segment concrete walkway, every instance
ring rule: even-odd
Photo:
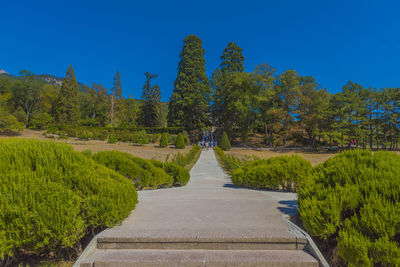
[[[302,249],[308,241],[282,219],[282,215],[296,213],[296,194],[292,193],[273,192],[245,189],[234,186],[218,164],[213,151],[202,151],[199,160],[191,171],[191,180],[186,186],[157,190],[139,192],[139,205],[122,224],[102,233],[97,240],[97,252],[87,259],[82,266],[119,266],[208,266],[212,265],[219,266],[245,266],[249,264],[253,266],[318,266],[317,261]]]

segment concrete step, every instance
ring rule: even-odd
[[[116,250],[99,250],[79,266],[83,267],[104,267],[108,266],[119,267],[132,267],[139,266],[143,267],[158,266],[183,266],[187,267],[198,266],[223,266],[246,267],[252,266],[275,267],[287,267],[291,266],[304,267],[318,267],[318,262],[313,257],[303,250],[152,250],[148,249],[144,250],[131,250],[120,249]]]
[[[236,238],[220,238],[213,238],[199,237],[195,238],[173,237],[165,237],[161,238],[157,237],[123,237],[101,236],[97,241],[97,249],[170,249],[174,250],[191,249],[226,250],[302,250],[307,244],[307,239],[303,236],[293,236],[289,237],[275,237],[253,238],[246,237]]]

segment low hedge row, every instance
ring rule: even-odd
[[[310,162],[296,155],[284,156],[275,157],[265,160],[258,160],[250,161],[235,170],[232,174],[232,182],[236,185],[252,188],[261,189],[283,190],[288,191],[296,191],[299,183],[309,175],[312,167]]]
[[[186,168],[184,169],[190,170],[194,165],[197,161],[200,156],[201,151],[201,147],[198,145],[193,145],[188,154],[184,155],[180,153],[176,154],[171,160],[171,162],[176,164],[180,166]]]
[[[223,168],[227,173],[231,173],[235,170],[243,165],[247,160],[242,160],[235,157],[227,154],[219,147],[214,147],[214,151],[219,162]]]
[[[168,187],[172,186],[173,182],[173,178],[169,175],[161,168],[154,165],[151,161],[132,156],[132,155],[127,153],[116,151],[103,151],[94,154],[91,156],[93,160],[119,173],[132,180],[138,189],[154,189],[159,188]]]
[[[6,264],[8,260],[16,255],[47,255],[65,247],[77,247],[81,238],[92,229],[113,226],[126,218],[137,203],[137,194],[133,183],[121,175],[101,165],[73,150],[72,146],[61,143],[24,139],[6,139],[0,142],[0,263]]]
[[[190,179],[190,175],[188,170],[187,170],[183,167],[174,163],[170,163],[168,162],[164,163],[156,160],[151,160],[152,164],[160,168],[161,168],[169,175],[173,178],[173,185],[176,186],[183,186],[187,184],[187,183]]]
[[[299,209],[303,224],[309,233],[326,240],[337,239],[338,253],[347,266],[400,266],[400,156],[391,152],[377,152],[373,154],[369,151],[356,151],[344,152],[315,167],[310,175],[302,182],[298,191],[298,199]]]

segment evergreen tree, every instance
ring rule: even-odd
[[[78,84],[74,72],[72,65],[70,65],[66,73],[66,77],[64,79],[58,96],[57,105],[55,105],[55,111],[58,123],[75,122],[80,119],[79,103],[78,94]]]
[[[114,128],[115,121],[118,114],[123,108],[122,105],[123,105],[122,96],[122,89],[120,75],[117,69],[116,75],[114,77],[114,81],[113,86],[110,91],[111,91],[110,121],[110,125]]]
[[[236,44],[232,42],[230,42],[225,49],[224,48],[223,54],[220,59],[222,60],[220,67],[223,72],[228,72],[226,73],[235,72],[242,72],[244,71],[244,67],[243,63],[244,61],[244,57],[242,54],[242,48],[241,48]]]
[[[184,137],[182,133],[179,133],[176,139],[175,146],[177,148],[182,149],[186,147],[186,145]]]
[[[159,76],[155,74],[151,74],[148,72],[145,73],[146,78],[145,85],[144,83],[142,96],[143,102],[140,110],[141,118],[141,122],[143,126],[148,127],[157,127],[161,126],[162,120],[161,94],[160,89],[158,85],[151,85],[151,80]]]
[[[168,126],[183,126],[188,130],[198,129],[209,124],[209,109],[210,91],[205,69],[204,49],[202,47],[202,42],[197,36],[191,35],[185,38],[183,48],[180,54],[180,61],[178,65],[178,72],[177,79],[175,80],[173,93],[169,102],[168,121]]]
[[[219,145],[219,147],[225,151],[231,149],[231,146],[227,133],[224,131],[221,138]]]
[[[93,83],[93,87],[89,89],[89,98],[90,118],[92,119],[96,119],[99,123],[100,125],[104,126],[107,124],[109,103],[109,96],[105,87],[100,84]]]
[[[160,147],[168,147],[168,137],[166,133],[162,133],[160,140]]]

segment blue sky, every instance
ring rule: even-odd
[[[202,40],[205,51],[206,67],[208,77],[219,65],[222,51],[229,41],[233,41],[243,48],[246,71],[253,71],[256,65],[268,63],[281,72],[292,68],[302,75],[312,75],[325,88],[336,93],[349,79],[368,87],[400,87],[400,15],[400,4],[395,1],[324,1],[292,1],[288,0],[264,1],[198,1],[123,1],[119,0],[107,1],[62,1],[12,1],[0,0],[0,67],[13,74],[17,74],[22,69],[28,69],[37,74],[52,74],[63,77],[69,65],[73,64],[78,80],[86,84],[100,83],[110,89],[116,69],[120,71],[124,95],[140,98],[146,71],[160,75],[156,80],[161,88],[164,101],[168,100],[176,77],[180,51],[184,37],[190,34],[198,35]]]

